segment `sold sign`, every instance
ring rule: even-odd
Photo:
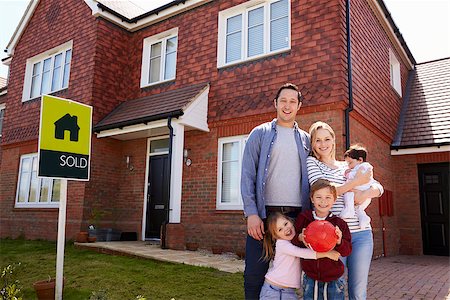
[[[39,135],[39,161],[38,176],[85,181],[89,180],[91,141],[92,119],[92,107],[87,105],[70,100],[46,95],[43,95],[41,103],[40,128]]]

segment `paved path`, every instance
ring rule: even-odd
[[[368,300],[409,299],[420,300],[450,300],[450,264],[449,257],[427,256],[396,256],[376,259],[372,263],[369,277]],[[228,273],[243,272],[244,262],[231,254],[215,255],[205,251],[186,251],[164,250],[157,245],[153,245],[147,242],[103,242],[75,244],[83,248],[90,248],[105,253],[143,257],[164,261],[175,262],[198,266],[212,267]]]

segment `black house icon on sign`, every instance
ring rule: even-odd
[[[77,116],[71,116],[67,113],[62,117],[58,120],[54,122],[55,126],[55,138],[64,140],[64,133],[66,130],[70,131],[70,141],[78,141],[78,136],[80,128],[77,123]]]

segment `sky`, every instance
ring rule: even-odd
[[[383,0],[386,5],[405,40],[417,63],[420,63],[443,58],[450,57],[450,0]],[[7,54],[2,51],[6,48],[30,0],[0,0],[0,58],[5,58]],[[0,77],[7,77],[8,68],[0,63]],[[140,0],[133,0],[136,4],[140,4]],[[157,0],[160,1],[167,2],[167,0]]]

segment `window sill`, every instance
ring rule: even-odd
[[[142,85],[140,86],[141,90],[150,90],[154,88],[158,88],[168,86],[174,84],[175,84],[175,82],[176,78],[168,80],[152,83],[153,84]]]
[[[291,50],[290,48],[286,49],[285,49],[274,52],[269,53],[260,55],[250,58],[226,64],[219,65],[216,67],[220,70],[224,70],[229,68],[238,67],[242,67],[251,64],[258,63],[262,61],[272,59],[276,59],[280,57],[284,57],[290,54]]]
[[[54,96],[60,96],[68,91],[68,87],[48,94],[45,95]],[[31,103],[37,101],[41,99],[43,95],[39,95],[39,96],[32,98],[24,100],[22,100],[22,104],[29,103]]]

